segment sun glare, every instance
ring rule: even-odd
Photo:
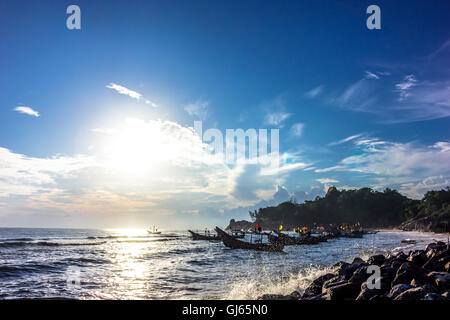
[[[143,121],[132,119],[127,119],[125,125],[112,136],[105,149],[107,156],[108,166],[119,171],[119,172],[132,175],[146,173],[153,170],[159,164],[164,160],[165,156],[169,150],[167,145],[163,143],[164,138],[160,129],[156,126],[149,125]]]

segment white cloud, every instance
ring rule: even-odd
[[[335,166],[329,167],[321,169],[315,169],[316,174],[317,173],[320,173],[332,171],[341,171],[346,168],[345,166],[337,165]]]
[[[437,50],[431,53],[428,57],[428,59],[433,59],[437,57],[437,56],[446,51],[450,48],[450,39],[449,39],[441,45]]]
[[[20,113],[26,114],[29,115],[36,117],[38,117],[40,116],[39,112],[36,111],[29,107],[25,106],[19,106],[15,108],[14,109],[14,110]]]
[[[304,124],[302,123],[297,123],[293,125],[290,130],[291,134],[292,135],[296,137],[300,137],[302,135],[304,127]]]
[[[396,89],[399,93],[400,97],[399,96],[399,101],[403,101],[411,95],[410,90],[412,87],[417,86],[417,80],[413,74],[404,77],[403,82],[398,83],[395,85]]]
[[[323,184],[338,183],[339,181],[335,179],[325,178],[321,178],[323,179],[317,179],[315,180]]]
[[[112,89],[121,94],[126,95],[134,99],[139,100],[143,100],[144,102],[145,103],[154,107],[157,107],[157,105],[149,100],[143,98],[142,94],[138,92],[132,90],[120,85],[113,83],[111,83],[105,87]]]
[[[209,102],[210,101],[204,101],[198,100],[197,102],[187,105],[184,109],[190,116],[194,116],[201,120],[205,120],[208,112]]]
[[[328,145],[331,146],[342,144],[353,140],[362,136],[364,134],[362,133],[354,135],[353,135],[343,139],[329,143]]]
[[[438,142],[434,144],[433,147],[441,150],[441,152],[449,152],[450,150],[450,142]]]
[[[272,113],[268,113],[265,118],[265,122],[269,125],[275,126],[279,126],[287,119],[292,115],[291,113],[281,112],[274,112]]]
[[[404,194],[412,198],[417,199],[422,198],[424,194],[428,191],[433,190],[438,190],[443,189],[450,186],[450,181],[449,176],[445,177],[441,175],[439,176],[434,176],[428,177],[419,182],[415,183],[405,183],[401,185],[399,191]]]
[[[305,96],[312,99],[319,95],[323,90],[324,86],[322,85],[320,85],[316,87],[305,93]]]
[[[376,74],[369,71],[365,71],[365,75],[366,73],[365,77],[369,79],[375,79],[377,80],[381,78]]]

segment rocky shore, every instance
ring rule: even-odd
[[[373,300],[377,301],[392,300],[450,300],[450,245],[443,242],[437,242],[428,244],[425,250],[419,250],[411,251],[407,254],[403,253],[385,255],[374,255],[365,261],[357,256],[350,264],[342,261],[334,265],[335,271],[316,278],[303,292],[294,291],[289,295],[281,295],[267,294],[258,298],[264,300]],[[378,288],[372,288],[375,282],[372,269],[379,269],[381,275]]]

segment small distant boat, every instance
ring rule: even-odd
[[[188,231],[191,235],[192,236],[192,240],[204,240],[215,241],[219,241],[223,239],[218,235],[203,235],[199,233],[189,230]]]
[[[147,232],[150,234],[161,234],[161,231],[157,231],[159,230],[154,226],[152,226],[152,228],[147,229]]]
[[[405,239],[401,241],[401,243],[408,244],[415,244],[418,242],[415,240],[409,239]]]
[[[223,240],[224,245],[232,249],[248,249],[261,251],[276,252],[282,252],[285,245],[279,242],[267,244],[261,243],[252,243],[240,240],[234,238],[224,231],[217,227],[215,229],[218,235],[222,237],[222,242]]]

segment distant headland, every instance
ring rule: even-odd
[[[315,200],[297,204],[294,199],[279,204],[279,205],[262,208],[249,212],[252,221],[237,221],[231,219],[227,229],[238,230],[247,230],[253,228],[256,224],[261,224],[263,229],[269,230],[276,229],[282,224],[284,230],[292,230],[299,226],[311,226],[319,224],[330,224],[359,223],[366,228],[399,228],[403,230],[411,230],[443,233],[450,232],[450,188],[434,191],[428,191],[421,200],[410,199],[397,191],[388,188],[383,191],[376,191],[370,188],[364,188],[352,190],[339,190],[334,186],[329,188],[324,197],[316,197]]]

